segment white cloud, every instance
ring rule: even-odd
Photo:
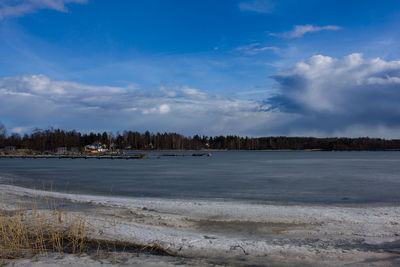
[[[168,104],[162,104],[162,105],[148,109],[142,109],[142,113],[145,115],[152,114],[166,114],[170,112],[170,108]],[[136,109],[130,109],[131,111],[134,110],[138,110]]]
[[[0,4],[0,20],[1,20],[7,17],[19,17],[28,14],[33,13],[41,9],[50,9],[62,12],[66,12],[68,11],[66,7],[67,4],[74,3],[83,4],[87,2],[87,0],[3,0]]]
[[[36,95],[49,95],[53,97],[57,97],[64,98],[70,96],[71,92],[83,94],[97,94],[101,93],[104,94],[123,93],[128,91],[128,89],[121,87],[101,86],[97,86],[85,85],[73,82],[63,81],[54,81],[44,75],[23,75],[25,76],[7,77],[0,79],[0,88],[14,93],[26,93]]]
[[[273,122],[272,118],[286,116],[284,115],[266,111],[268,107],[261,102],[228,98],[222,96],[210,95],[203,91],[186,86],[168,88],[164,86],[157,91],[141,90],[130,90],[126,87],[94,86],[67,81],[55,81],[44,75],[24,75],[26,76],[6,77],[0,79],[0,118],[5,118],[13,123],[8,127],[46,127],[53,125],[64,128],[90,130],[131,129],[180,132],[186,134],[198,133],[203,134],[255,134],[265,128],[266,122],[270,121],[268,127],[281,123],[284,119]]]
[[[167,114],[170,110],[170,109],[169,105],[165,104],[163,104],[159,106],[159,110],[160,114]]]
[[[181,90],[182,90],[184,96],[189,98],[196,99],[203,99],[203,100],[209,97],[205,92],[202,92],[196,89],[191,88],[187,86],[183,86]]]
[[[308,33],[310,33],[322,31],[328,31],[326,30],[333,31],[339,30],[342,28],[341,27],[333,25],[321,26],[316,26],[309,24],[305,25],[298,25],[294,26],[293,30],[288,32],[280,33],[281,34],[272,33],[269,35],[273,36],[277,36],[291,39],[292,38],[299,38]]]
[[[27,130],[31,130],[27,127],[13,127],[12,129],[11,127],[11,132],[14,133],[22,134],[23,133],[29,131]]]
[[[161,92],[165,93],[165,94],[170,97],[174,97],[178,94],[176,92],[172,90],[168,90],[165,86],[162,86],[159,88]]]
[[[275,51],[279,50],[279,48],[274,46],[265,46],[260,43],[253,43],[248,45],[237,47],[236,50],[241,51],[242,51],[246,54],[250,55],[254,55],[262,52],[269,51]]]
[[[260,13],[271,13],[274,7],[274,5],[271,0],[254,0],[252,1],[248,1],[239,3],[239,9],[242,11],[248,11]]]

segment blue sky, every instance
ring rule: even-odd
[[[0,119],[11,132],[25,132],[37,127],[41,128],[56,127],[86,131],[103,130],[173,131],[189,135],[196,133],[209,135],[230,134],[257,136],[275,135],[354,136],[398,137],[400,132],[400,61],[400,1],[323,1],[231,0],[174,1],[34,0],[1,0],[0,5]]]

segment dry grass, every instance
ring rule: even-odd
[[[133,252],[137,253],[142,252],[152,253],[160,255],[171,255],[157,245],[141,246],[125,242],[94,239],[92,233],[99,232],[99,229],[95,229],[90,224],[85,216],[80,213],[67,212],[58,208],[55,202],[47,198],[45,199],[37,199],[28,201],[29,204],[21,204],[11,210],[6,208],[3,204],[0,210],[0,252],[1,264],[4,264],[13,259],[24,258],[30,258],[37,255],[46,256],[50,253],[58,253],[61,257],[66,253],[77,255],[84,253],[89,253],[98,255],[111,252]],[[44,200],[46,207],[43,208]]]
[[[49,252],[56,252],[60,254],[69,253],[78,254],[84,252],[87,248],[87,236],[89,229],[87,221],[82,217],[78,215],[72,215],[56,208],[43,210],[38,208],[38,203],[34,200],[29,208],[21,205],[10,211],[6,211],[3,207],[0,211],[0,256],[2,260],[12,259],[31,256],[39,254],[45,255]]]

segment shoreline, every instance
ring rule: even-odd
[[[78,203],[88,201],[88,199],[106,199],[116,202],[120,200],[123,202],[135,201],[140,202],[156,202],[179,203],[183,202],[192,203],[200,203],[204,205],[216,203],[235,205],[266,206],[293,207],[300,207],[333,208],[383,208],[400,207],[400,202],[379,202],[373,201],[369,202],[361,201],[339,201],[331,202],[323,201],[319,202],[315,201],[291,201],[287,200],[283,201],[275,201],[258,199],[217,197],[205,197],[201,198],[197,197],[191,197],[183,196],[178,198],[171,196],[129,196],[123,194],[119,195],[114,192],[113,194],[96,192],[81,192],[73,190],[61,190],[55,189],[51,183],[45,188],[43,183],[42,188],[32,187],[24,183],[17,183],[11,178],[4,176],[0,176],[0,193],[3,191],[2,186],[14,188],[18,188],[18,191],[24,192],[28,195],[49,196],[56,198],[64,198]]]
[[[85,213],[91,224],[104,233],[103,238],[144,245],[152,244],[157,241],[160,246],[175,255],[192,259],[205,259],[223,264],[260,264],[267,262],[286,265],[305,264],[321,264],[334,265],[364,261],[374,257],[385,266],[396,265],[400,260],[398,254],[393,254],[389,249],[391,242],[397,242],[400,229],[400,207],[337,207],[300,205],[292,206],[209,201],[195,201],[114,197],[83,195],[43,191],[1,184],[0,193],[8,196],[9,202],[35,197],[48,197],[81,205],[86,205],[83,211],[70,211]],[[115,223],[113,227],[105,227],[104,222],[113,219]],[[384,258],[391,256],[390,260]]]

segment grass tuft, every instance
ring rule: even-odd
[[[85,216],[76,214],[72,212],[67,212],[58,208],[55,202],[46,198],[45,201],[43,199],[26,201],[30,204],[16,206],[11,210],[4,207],[0,208],[0,252],[1,264],[5,264],[10,260],[22,258],[30,258],[36,256],[46,256],[50,253],[58,253],[61,257],[65,254],[81,255],[82,253],[99,255],[110,252],[148,253],[160,255],[172,255],[156,244],[146,246],[138,245],[126,242],[105,240],[91,238],[91,234],[100,231],[95,229],[90,224]],[[42,208],[44,202],[46,207]]]
[[[80,216],[74,216],[56,209],[49,211],[44,211],[36,209],[30,210],[21,207],[16,210],[7,212],[2,209],[0,213],[0,256],[2,260],[14,259],[33,256],[39,254],[46,255],[50,252],[56,252],[62,255],[65,253],[79,254],[83,252],[87,249],[87,234],[89,230],[87,222]]]

